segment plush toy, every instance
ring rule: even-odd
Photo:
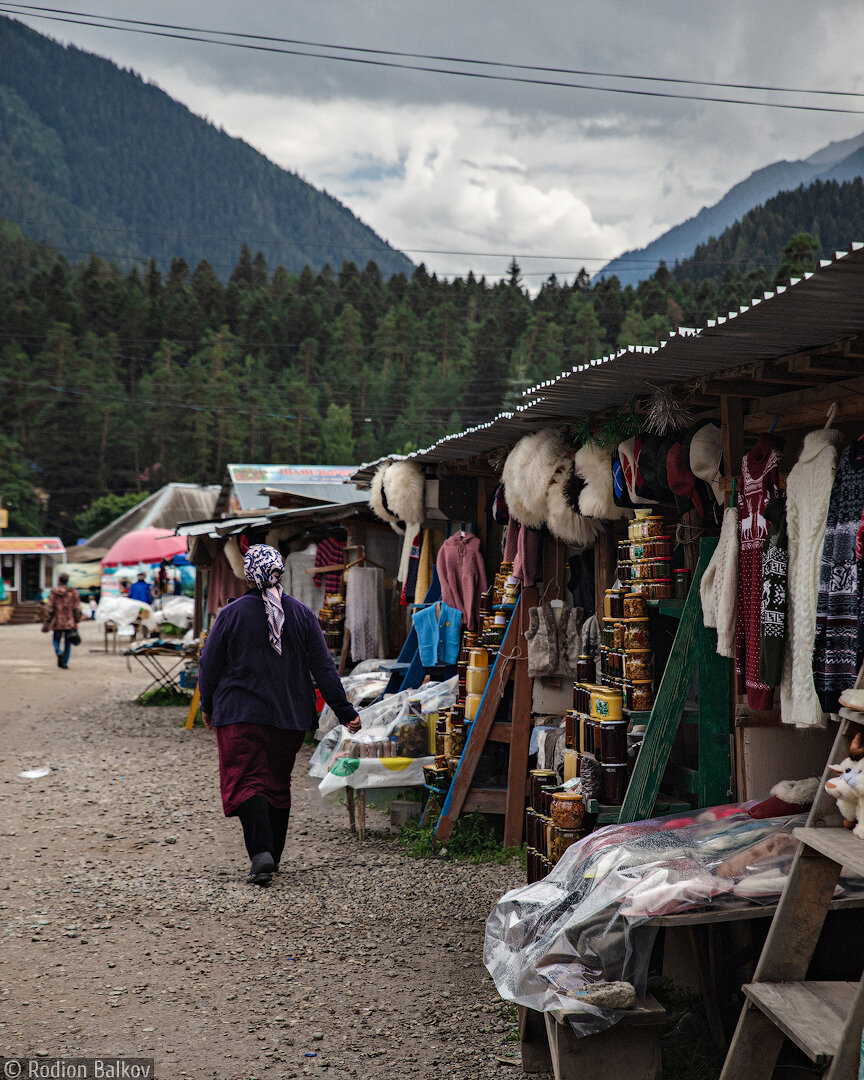
[[[853,830],[853,835],[864,839],[864,779],[861,774],[864,769],[864,762],[846,758],[837,765],[828,765],[829,770],[835,773],[836,777],[826,781],[825,786],[827,793],[837,800],[838,809],[843,817],[845,827]]]

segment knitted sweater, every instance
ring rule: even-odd
[[[763,577],[760,610],[761,625],[760,640],[759,677],[766,686],[775,687],[780,684],[782,672],[787,610],[787,580],[788,552],[786,506],[786,497],[781,493],[769,500],[766,507],[767,535],[763,551],[762,568]]]
[[[738,513],[736,505],[725,509],[718,545],[701,579],[700,586],[704,626],[717,628],[717,654],[734,660],[737,607],[738,561]]]
[[[487,590],[487,581],[485,567],[480,554],[480,540],[475,534],[457,532],[445,541],[438,554],[436,566],[441,585],[442,597],[445,603],[462,611],[467,629],[472,630],[477,626],[476,608],[479,594]]]
[[[816,612],[822,554],[829,501],[837,463],[838,447],[842,439],[840,432],[832,429],[811,432],[805,437],[799,459],[789,474],[787,482],[788,580],[787,613],[787,638],[781,684],[781,715],[784,723],[799,727],[822,726],[826,722],[814,685],[812,656],[816,625]]]
[[[864,505],[864,444],[856,442],[841,454],[831,493],[821,562],[813,659],[814,683],[823,711],[834,714],[839,710],[839,694],[854,685],[860,663],[858,639],[858,566],[855,556],[855,544]]]
[[[743,459],[741,487],[738,497],[739,533],[739,577],[736,637],[736,663],[739,693],[746,693],[748,705],[755,710],[770,710],[773,702],[773,688],[764,684],[759,677],[761,621],[762,559],[767,532],[766,511],[768,500],[778,492],[777,471],[780,459],[779,441],[770,435],[763,435]]]

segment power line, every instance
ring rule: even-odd
[[[864,97],[864,91],[818,89],[759,84],[715,81],[679,77],[650,75],[545,66],[438,54],[429,54],[370,47],[340,45],[332,43],[208,28],[195,27],[114,16],[102,16],[84,12],[23,3],[15,3],[9,6],[31,13],[39,11],[88,19],[109,18],[111,22],[186,32],[196,34],[205,33],[254,41],[288,44],[310,48],[324,48],[338,51],[363,53],[372,55],[415,59],[546,73],[700,86],[728,89],[767,91],[781,93],[846,97]]]
[[[96,21],[94,15],[91,21],[66,16],[41,14],[36,11],[0,4],[0,11],[15,15],[25,14],[32,18],[170,39],[216,45],[272,54],[298,56],[351,64],[421,72],[480,80],[590,91],[630,96],[697,101],[810,112],[864,115],[864,110],[799,103],[757,101],[740,98],[678,93],[664,91],[602,86],[556,80],[427,66],[389,60],[315,52],[239,41],[221,40],[204,36],[136,26],[122,26]],[[162,24],[152,23],[154,27]]]

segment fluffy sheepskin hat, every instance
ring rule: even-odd
[[[396,532],[402,534],[403,530],[398,527],[399,518],[390,510],[384,490],[384,475],[391,465],[388,461],[380,465],[373,476],[370,486],[370,506],[375,514],[382,520],[389,523]]]
[[[383,474],[383,491],[385,506],[401,521],[414,524],[422,523],[425,517],[424,495],[425,491],[425,477],[419,466],[414,461],[394,461]]]
[[[575,472],[585,481],[585,485],[579,497],[579,509],[582,516],[603,520],[615,520],[632,516],[632,511],[616,506],[614,499],[612,470],[610,453],[594,442],[584,444],[576,453],[574,459]]]
[[[574,471],[573,457],[569,455],[561,460],[548,489],[547,506],[547,525],[550,531],[556,538],[573,547],[581,549],[593,546],[595,539],[603,530],[602,524],[595,519],[586,518],[572,509],[567,499],[566,486]]]
[[[548,489],[565,450],[558,432],[552,429],[545,429],[537,433],[523,437],[510,452],[503,467],[502,478],[504,483],[507,504],[512,518],[524,525],[538,529],[546,522]]]

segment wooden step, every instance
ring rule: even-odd
[[[851,871],[857,876],[864,876],[864,840],[854,836],[852,831],[840,828],[804,827],[793,830],[795,837],[808,847],[820,853]]]
[[[816,1064],[826,1064],[834,1055],[840,1042],[858,985],[852,982],[797,982],[763,982],[744,985],[743,990],[747,997]]]

